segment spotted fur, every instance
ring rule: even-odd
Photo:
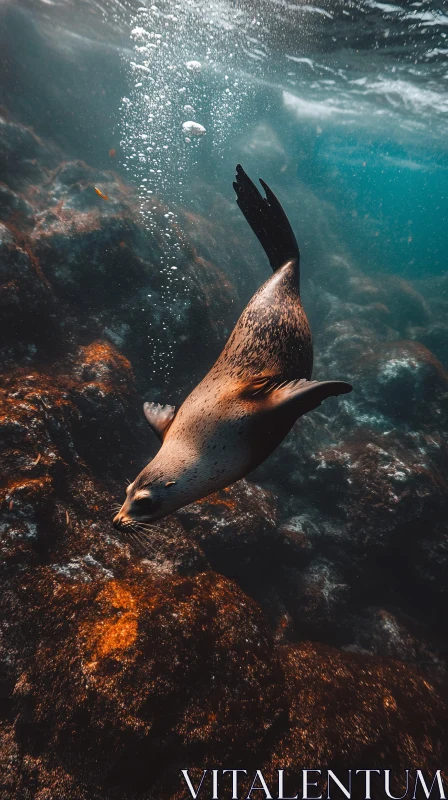
[[[128,520],[157,520],[184,506],[234,482],[248,474],[272,453],[287,434],[302,411],[297,405],[275,403],[276,388],[299,379],[311,380],[313,357],[311,332],[299,294],[299,258],[297,249],[297,256],[283,263],[255,294],[241,315],[223,351],[209,372],[182,404],[168,427],[159,452],[128,488],[128,496],[114,522],[118,526]],[[150,506],[136,499],[143,488],[151,494]],[[350,390],[346,388],[326,393],[337,393]],[[256,221],[249,220],[254,230]]]

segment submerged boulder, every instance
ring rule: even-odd
[[[33,659],[15,686],[16,729],[25,748],[32,746],[37,757],[50,755],[50,760],[82,782],[90,774],[90,782],[101,785],[111,798],[148,790],[173,761],[189,764],[201,757],[222,763],[239,757],[241,751],[257,756],[285,707],[282,673],[266,625],[257,607],[231,581],[208,572],[189,579],[150,575],[143,565],[131,569],[122,580],[94,581],[74,584],[44,568],[35,575],[34,588],[21,589],[22,602],[28,601],[32,624],[38,632]],[[34,737],[39,730],[39,744]]]
[[[407,341],[399,341],[380,345],[374,354],[367,354],[358,366],[359,398],[367,411],[379,413],[396,425],[407,426],[415,428],[433,429],[445,425],[447,412],[446,399],[448,388],[448,376],[438,359],[425,347],[419,343]]]
[[[272,765],[281,764],[292,778],[299,778],[297,765],[314,764],[337,769],[347,765],[354,769],[363,769],[367,763],[374,763],[377,769],[392,769],[404,776],[406,767],[413,765],[432,774],[446,763],[446,707],[435,687],[403,664],[346,653],[318,644],[305,643],[295,647],[284,648],[283,653],[286,681],[286,690],[291,700],[289,710],[289,723],[286,734],[281,734],[273,748]],[[366,792],[358,791],[355,796],[364,797]]]
[[[178,514],[186,529],[207,555],[214,569],[242,581],[257,584],[260,571],[266,569],[267,564],[271,563],[276,546],[276,510],[274,496],[260,487],[246,480],[241,480],[231,486],[213,494],[182,509]]]

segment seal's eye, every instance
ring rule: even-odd
[[[133,502],[135,503],[136,512],[140,514],[145,514],[149,513],[152,509],[154,504],[153,499],[149,490],[142,489],[136,492],[133,498]]]
[[[136,492],[134,498],[136,500],[150,499],[151,498],[151,494],[149,490],[145,489],[141,489]]]
[[[135,493],[134,497],[134,501],[140,504],[144,504],[146,506],[150,506],[152,502],[151,492],[147,490],[140,490]]]

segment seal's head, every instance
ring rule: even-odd
[[[141,523],[151,523],[168,515],[179,508],[183,503],[179,496],[177,480],[167,480],[167,478],[156,478],[147,473],[147,468],[138,476],[136,480],[127,487],[125,501],[113,520],[113,524],[116,529],[121,531]]]

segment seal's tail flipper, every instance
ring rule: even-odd
[[[237,204],[266,252],[271,266],[274,272],[289,260],[299,261],[299,250],[296,239],[288,219],[279,201],[266,183],[260,179],[261,184],[266,194],[266,199],[262,196],[257,188],[244,171],[240,164],[236,166],[236,180],[233,184],[237,197]]]

